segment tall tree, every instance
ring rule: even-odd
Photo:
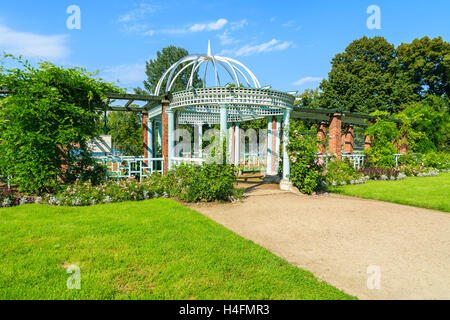
[[[412,88],[397,72],[398,66],[395,47],[382,37],[367,38],[367,36],[351,42],[344,52],[336,55],[332,60],[332,67],[327,80],[322,81],[320,88],[322,92],[320,99],[320,106],[326,108],[342,108],[346,110],[369,113],[378,110],[384,110],[392,113],[401,110],[401,105],[412,98]]]
[[[443,41],[441,37],[431,39],[427,36],[420,39],[414,39],[411,44],[403,43],[397,48],[397,53],[401,70],[413,86],[415,93],[421,96],[429,95],[430,94],[440,96],[445,95],[450,96],[450,43]]]
[[[144,81],[144,89],[138,88],[135,89],[136,93],[142,93],[153,94],[158,83],[163,74],[175,63],[189,54],[185,48],[177,47],[171,45],[162,49],[163,50],[157,52],[157,57],[146,62],[146,70],[147,80]],[[190,68],[188,68],[177,78],[171,90],[172,91],[176,91],[185,90],[190,76]],[[198,76],[198,72],[196,72],[194,76],[193,84],[196,88],[201,82]],[[167,77],[161,88],[164,92],[167,82]],[[175,72],[176,74],[183,66],[179,66]],[[189,72],[185,71],[189,69]]]

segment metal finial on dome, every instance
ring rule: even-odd
[[[207,56],[210,57],[211,55],[211,51],[210,40],[208,40],[208,45]]]
[[[210,62],[213,68],[217,87],[221,87],[218,70],[218,66],[221,66],[227,73],[230,77],[233,83],[238,87],[240,87],[240,78],[242,78],[249,87],[260,88],[260,83],[253,73],[244,65],[240,62],[234,59],[226,57],[212,55],[210,41],[208,41],[208,45],[207,54],[201,54],[189,55],[181,59],[169,68],[160,79],[155,89],[154,95],[159,95],[164,81],[167,77],[167,82],[165,92],[169,92],[172,88],[177,78],[186,70],[190,67],[190,76],[186,86],[186,91],[193,87],[194,75],[199,71],[201,66],[205,63],[204,68],[203,87],[206,87],[206,74],[208,69],[208,65]]]

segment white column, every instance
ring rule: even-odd
[[[196,157],[201,158],[202,158],[202,126],[201,124],[197,124],[195,125],[194,126],[194,152],[196,153]]]
[[[274,152],[275,170],[275,174],[278,174],[279,170],[280,162],[279,160],[281,156],[280,152],[281,138],[281,117],[277,117],[276,120],[276,146],[273,148],[274,150],[273,154]]]
[[[153,146],[153,126],[154,120],[152,119],[148,119],[147,124],[148,129],[147,138],[147,144],[148,158],[153,158],[153,151],[154,153]]]
[[[234,137],[233,132],[233,125],[231,122],[228,126],[228,133],[227,138],[228,136],[227,145],[227,162],[231,164],[232,162],[232,157],[234,157],[235,156],[231,154],[233,146],[233,141]]]
[[[221,137],[222,141],[224,140],[222,139],[227,137],[227,109],[226,105],[221,105],[220,108],[220,129]]]
[[[158,133],[157,144],[154,145],[161,147],[160,148],[161,150],[162,148],[162,119],[160,119],[158,123],[157,121]],[[155,156],[161,156],[156,153],[156,149],[155,151]]]
[[[220,108],[220,144],[219,151],[220,149],[223,156],[224,138],[227,142],[227,109],[226,105],[221,105]],[[227,161],[226,156],[225,159],[222,159],[222,163],[226,163]]]
[[[290,164],[288,154],[287,146],[289,142],[289,128],[290,114],[291,110],[290,109],[286,109],[283,120],[284,125],[283,132],[283,179],[288,179],[288,175],[290,174]]]
[[[267,145],[267,157],[266,174],[269,175],[273,174],[272,171],[272,161],[274,161],[275,160],[273,156],[272,137],[273,132],[272,131],[272,117],[270,117],[269,119],[268,117]]]
[[[172,165],[171,160],[174,156],[174,111],[172,110],[167,110],[168,118],[168,166],[169,170],[171,169]]]
[[[235,126],[235,149],[234,160],[235,158],[234,164],[235,162],[235,166],[239,166],[240,156],[240,132],[239,123],[236,123]]]

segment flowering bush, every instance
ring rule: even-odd
[[[377,180],[396,180],[400,172],[400,170],[395,168],[388,168],[390,169],[382,168],[364,168],[359,171],[363,174],[363,175],[370,178],[370,179]]]
[[[361,184],[365,182],[364,176],[361,173],[354,169],[348,158],[340,161],[336,161],[334,157],[329,163],[324,173],[326,180],[326,184],[329,186],[336,186],[350,184]]]
[[[21,205],[29,203],[33,203],[35,200],[35,198],[26,196],[20,193],[15,189],[14,188],[8,189],[6,185],[2,186],[0,186],[0,207],[6,207],[18,205]]]
[[[439,175],[439,171],[437,169],[431,168],[426,167],[421,164],[417,163],[419,164],[412,164],[399,166],[399,171],[403,173],[407,176],[416,176],[420,177],[431,176],[437,176]]]
[[[306,136],[302,136],[296,128],[292,126],[289,133],[289,145],[287,146],[290,162],[290,180],[293,184],[296,187],[303,193],[312,194],[322,188],[322,183],[324,179],[322,172],[325,168],[325,164],[323,160],[316,157],[317,147],[317,142],[315,138]]]
[[[433,168],[446,171],[450,168],[450,156],[448,153],[442,152],[433,152],[435,151],[424,154],[422,154],[418,155],[419,164],[420,163],[424,166],[429,168]]]
[[[228,200],[234,197],[240,197],[242,191],[234,188],[236,179],[235,170],[231,165],[213,164],[204,164],[203,166],[181,165],[172,170],[165,176],[158,173],[154,173],[149,177],[144,179],[140,182],[134,178],[119,181],[111,180],[94,186],[91,182],[83,182],[78,180],[72,185],[68,186],[55,195],[49,194],[45,196],[44,201],[51,205],[82,206],[93,205],[103,203],[143,200],[160,197],[172,197],[189,202],[224,200]]]

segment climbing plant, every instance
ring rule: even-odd
[[[26,61],[6,54],[3,58],[15,66],[8,69],[0,67],[0,86],[10,90],[10,94],[0,102],[0,165],[4,174],[12,177],[12,183],[17,184],[20,191],[30,193],[39,193],[50,192],[57,188],[59,182],[67,182],[75,179],[76,174],[83,172],[85,177],[92,177],[88,170],[96,171],[87,144],[88,139],[95,136],[100,120],[99,110],[106,108],[105,92],[118,91],[117,87],[94,78],[96,75],[79,68],[62,68],[47,62],[41,62],[35,67]]]

